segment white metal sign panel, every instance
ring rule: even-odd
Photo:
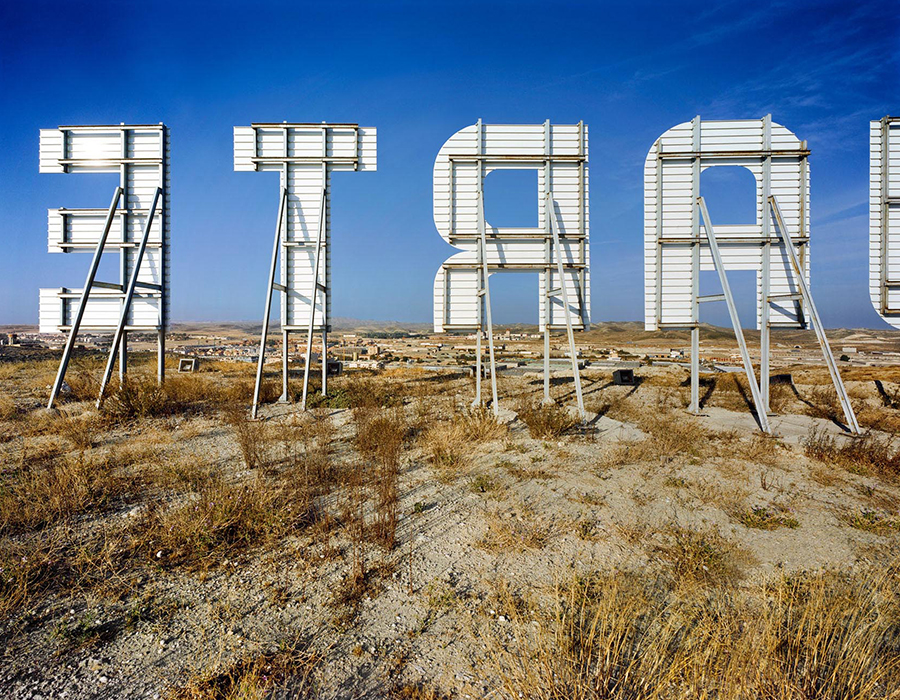
[[[757,328],[762,324],[765,256],[769,254],[769,297],[775,299],[770,306],[770,326],[791,327],[805,326],[807,320],[786,249],[778,243],[778,235],[773,226],[768,197],[776,196],[789,234],[797,247],[806,280],[809,274],[809,184],[806,146],[791,131],[769,119],[720,121],[702,121],[698,118],[669,129],[654,144],[648,154],[644,168],[645,218],[645,330],[655,330],[661,327],[690,327],[699,322],[696,300],[700,271],[715,270],[696,204],[700,191],[700,172],[712,166],[739,166],[749,169],[756,181],[756,222],[749,225],[713,225],[725,269],[757,272]]]
[[[888,323],[900,329],[900,117],[887,117],[870,123],[870,297],[875,310]]]
[[[375,171],[377,163],[376,129],[352,124],[336,124],[260,123],[245,127],[234,127],[234,171],[276,171],[280,173],[281,188],[287,188],[286,210],[281,241],[281,283],[286,289],[281,311],[282,330],[293,331],[308,329],[311,297],[315,298],[315,330],[329,330],[331,313],[330,282],[330,174],[337,171]],[[323,249],[319,264],[319,290],[313,290],[317,239],[323,188],[325,193]]]
[[[586,125],[553,125],[548,123],[528,125],[473,125],[456,132],[440,149],[433,169],[433,209],[435,225],[442,238],[461,251],[446,260],[436,274],[434,285],[434,326],[436,332],[477,329],[480,323],[479,272],[479,198],[483,196],[483,180],[493,171],[505,169],[532,169],[538,172],[538,226],[521,228],[496,227],[485,221],[487,263],[490,272],[538,272],[539,328],[566,328],[565,311],[561,295],[548,296],[547,292],[561,288],[554,255],[547,206],[547,194],[555,203],[566,289],[574,329],[588,329],[590,322],[588,175],[588,131]]]
[[[104,249],[118,251],[121,256],[121,290],[92,289],[88,297],[81,330],[114,331],[117,325],[125,297],[124,288],[133,270],[138,247],[157,188],[163,189],[150,229],[147,246],[138,276],[138,282],[144,285],[137,288],[126,322],[126,330],[165,330],[169,310],[169,252],[170,221],[168,213],[169,189],[169,139],[167,127],[160,125],[67,126],[40,131],[40,173],[119,173],[124,196],[118,208]],[[108,209],[59,209],[48,209],[48,251],[52,253],[94,252],[103,232]],[[60,332],[68,329],[76,312],[82,289],[40,289],[40,332]]]

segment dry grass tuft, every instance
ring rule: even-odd
[[[527,426],[531,437],[538,439],[555,439],[560,437],[577,426],[580,421],[566,407],[559,404],[541,404],[534,402],[523,401],[516,408],[517,415]]]
[[[397,685],[389,689],[387,696],[387,700],[449,700],[451,696],[447,695],[440,691],[427,685],[421,684],[412,684],[406,683]]]
[[[15,403],[11,397],[4,393],[0,394],[0,421],[10,421],[16,419],[19,415],[18,409]]]
[[[659,533],[666,542],[656,549],[668,564],[674,580],[683,584],[707,584],[729,582],[739,577],[742,554],[737,548],[714,529],[695,530],[673,525],[667,530]]]
[[[102,511],[122,501],[136,486],[136,479],[124,473],[113,455],[90,457],[83,453],[37,461],[25,460],[16,468],[0,474],[0,537],[43,528],[79,514]]]
[[[900,530],[900,518],[895,517],[883,514],[873,510],[865,509],[858,512],[849,512],[844,515],[844,519],[850,526],[860,530],[882,535]]]
[[[93,447],[97,441],[102,422],[97,414],[85,414],[81,416],[73,416],[62,414],[54,422],[57,434],[68,440],[77,450],[84,451]]]
[[[443,480],[448,481],[455,477],[458,470],[467,464],[473,453],[473,447],[480,443],[502,439],[508,435],[508,428],[495,420],[488,408],[468,408],[454,414],[451,420],[434,422],[420,434],[418,442],[430,462],[438,471],[439,477]]]
[[[234,406],[225,413],[226,420],[233,432],[238,444],[242,458],[248,469],[257,469],[269,467],[270,430],[265,422],[251,420],[244,409],[238,406]]]
[[[493,661],[506,697],[635,700],[649,698],[711,698],[737,700],[817,698],[831,700],[896,697],[900,691],[900,659],[895,642],[900,618],[900,583],[895,566],[886,572],[870,570],[850,575],[827,573],[778,578],[768,585],[745,594],[733,589],[694,590],[685,596],[633,575],[601,574],[577,578],[556,589],[552,608],[539,614],[535,625],[531,613],[513,615],[511,628],[487,630]]]
[[[845,420],[842,407],[836,391],[833,386],[820,386],[810,387],[806,393],[806,405],[805,410],[806,414],[811,416],[838,422]]]
[[[455,416],[455,420],[473,443],[481,443],[504,439],[508,434],[508,426],[498,422],[489,408],[481,406],[470,408],[461,412]]]
[[[489,512],[486,518],[487,530],[478,543],[480,547],[488,551],[497,553],[530,549],[539,550],[546,546],[553,536],[559,534],[559,528],[551,521],[542,520],[526,510],[519,513],[511,513],[505,518],[496,512]]]
[[[274,542],[289,534],[298,532],[314,522],[316,514],[309,491],[303,481],[290,472],[273,479],[256,472],[256,477],[237,484],[227,484],[215,479],[202,487],[197,497],[183,504],[163,508],[156,506],[148,507],[132,529],[133,547],[142,558],[165,566],[183,565],[189,568],[205,569],[220,565],[229,557],[261,544]]]
[[[387,381],[382,378],[358,376],[339,378],[329,384],[329,395],[325,397],[318,393],[314,393],[310,398],[309,406],[313,408],[320,406],[327,406],[333,408],[362,408],[366,409],[387,408],[394,408],[402,406],[404,394],[404,385],[397,382]]]
[[[784,527],[792,529],[799,527],[799,522],[789,512],[786,508],[777,506],[773,507],[755,506],[737,514],[737,518],[745,527],[766,530],[774,530]]]
[[[639,462],[650,461],[666,464],[678,460],[692,462],[721,456],[728,453],[739,454],[740,446],[732,433],[719,433],[706,429],[689,416],[666,409],[652,411],[643,409],[639,410],[623,402],[623,406],[617,408],[615,419],[627,420],[637,425],[648,436],[644,439],[620,443],[604,451],[599,465],[601,469],[618,467]]]
[[[369,460],[373,466],[371,477],[375,500],[375,514],[371,529],[372,539],[379,545],[388,551],[394,548],[396,540],[396,530],[399,517],[399,469],[404,440],[408,430],[403,414],[398,410],[373,412],[365,411],[357,411],[353,414],[357,421],[357,446],[361,454]]]
[[[128,377],[125,381],[114,388],[105,398],[102,408],[107,415],[119,419],[129,419],[139,417],[150,417],[167,415],[173,412],[176,407],[167,395],[164,389],[157,384],[155,379],[144,377]]]
[[[867,475],[875,475],[885,478],[895,479],[900,477],[900,449],[895,448],[892,440],[869,432],[858,438],[839,440],[825,431],[813,428],[802,443],[807,456],[827,464],[839,466],[853,473]]]
[[[182,686],[169,695],[170,700],[251,700],[271,697],[277,688],[280,697],[284,695],[299,700],[316,697],[314,674],[324,660],[306,641],[298,640],[281,644],[277,651],[244,658],[234,662],[222,669],[202,674],[190,679]]]

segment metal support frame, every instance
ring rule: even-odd
[[[550,218],[556,264],[560,287],[556,289],[548,289],[545,303],[549,306],[553,297],[560,293],[564,305],[568,340],[579,414],[583,422],[586,418],[579,370],[576,352],[572,323],[562,259],[562,252],[558,229],[558,221],[556,215],[557,208],[551,194],[548,194],[546,200],[547,214]],[[547,282],[549,288],[549,276]]]
[[[281,246],[282,229],[288,193],[286,185],[282,190],[279,206],[269,279],[267,289],[257,368],[251,412],[252,418],[257,418],[263,369],[273,293],[276,288],[283,292],[282,286],[275,283],[275,276],[277,267],[279,250]]]
[[[162,187],[157,187],[151,205],[125,295],[119,321],[114,336],[107,363],[101,383],[96,405],[99,410],[103,401],[106,387],[109,381],[115,361],[117,352],[122,342],[123,353],[119,363],[124,367],[124,345],[125,327],[136,287],[139,283],[138,278],[158,203],[163,193]],[[121,366],[120,370],[124,382],[124,373]]]
[[[136,215],[150,215],[144,236],[145,247],[158,247],[146,241],[153,216],[150,209],[129,208],[129,168],[135,165],[158,165],[160,169],[160,181],[156,195],[164,200],[160,211],[153,211],[160,222],[161,240],[158,246],[161,258],[159,284],[136,282],[135,286],[160,292],[159,324],[156,328],[158,344],[157,357],[157,381],[162,384],[165,378],[165,330],[167,325],[166,286],[167,202],[165,197],[167,177],[168,131],[162,122],[155,125],[133,125],[59,126],[62,139],[61,157],[56,160],[63,172],[70,172],[70,166],[84,164],[84,158],[71,158],[69,131],[118,132],[120,139],[118,156],[90,159],[91,167],[118,168],[120,182],[109,209],[101,235],[94,249],[94,255],[85,286],[79,295],[64,291],[58,295],[62,303],[62,317],[68,316],[69,305],[77,299],[79,304],[73,323],[67,327],[62,323],[58,329],[69,334],[47,407],[52,408],[58,398],[91,292],[95,288],[109,289],[124,293],[128,283],[128,252],[137,245],[128,239],[129,218]],[[129,132],[151,130],[160,131],[159,152],[156,157],[129,158]],[[104,209],[69,209],[59,208],[58,213],[61,219],[62,239],[56,244],[65,252],[71,252],[86,246],[67,240],[69,218],[102,214]],[[101,257],[108,248],[117,250],[122,254],[119,262],[120,278],[119,284],[94,280]],[[120,381],[124,381],[127,370],[127,329],[124,325],[120,331],[117,326]],[[114,219],[121,233],[114,241],[108,241]],[[123,300],[130,307],[131,300],[123,296]]]
[[[322,169],[323,188],[320,209],[320,219],[316,242],[314,282],[310,299],[311,307],[306,341],[307,349],[301,403],[301,410],[305,410],[308,395],[316,299],[320,291],[325,293],[325,320],[322,325],[322,373],[321,394],[327,394],[328,293],[327,278],[324,284],[320,282],[319,268],[323,255],[328,256],[328,242],[326,238],[326,223],[328,208],[328,184],[332,166],[351,166],[358,171],[360,164],[360,128],[358,124],[344,123],[304,123],[283,121],[272,123],[254,123],[249,126],[253,133],[254,152],[249,160],[257,171],[262,166],[279,165],[281,170],[283,203],[289,197],[288,186],[292,165],[320,165]],[[276,290],[295,298],[295,288],[288,283],[289,248],[312,248],[312,242],[305,240],[287,240],[291,235],[287,222],[282,223],[283,213],[279,213],[279,226],[285,229],[277,231],[270,278],[270,289],[266,312],[265,336],[270,312],[271,290]],[[291,332],[302,332],[302,326],[288,324],[287,304],[282,304],[282,392],[279,402],[287,403],[291,400],[289,389],[289,345]],[[290,154],[290,133],[292,129],[321,133],[321,154],[313,156],[296,156]],[[356,143],[354,156],[329,156],[330,143],[329,136],[336,130],[352,131]],[[281,130],[283,135],[283,151],[277,155],[260,155],[258,129]],[[252,411],[254,419],[258,414],[259,395],[265,351],[265,338],[262,339]],[[282,283],[275,283],[278,248],[282,248]]]
[[[316,251],[314,261],[313,286],[310,296],[310,315],[309,319],[301,405],[301,410],[306,410],[311,359],[316,299],[319,291],[326,291],[325,286],[319,283],[319,274],[320,258],[325,226],[325,213],[327,185],[323,187],[320,207],[319,225],[316,242]],[[323,329],[323,352],[322,356],[323,372],[323,394],[325,390],[324,377],[326,369],[325,348],[326,333]]]
[[[773,240],[767,209],[772,186],[771,180],[773,158],[798,158],[800,167],[800,234],[791,241],[799,246],[798,254],[801,267],[805,264],[805,251],[810,239],[806,234],[808,183],[807,159],[810,153],[804,140],[796,149],[772,149],[772,115],[766,115],[762,120],[762,150],[728,150],[704,151],[701,147],[701,120],[698,115],[691,121],[691,151],[664,151],[661,141],[656,144],[656,286],[655,315],[658,328],[685,328],[683,323],[662,323],[663,249],[666,245],[689,245],[691,249],[692,280],[691,310],[690,413],[700,413],[699,373],[700,369],[699,335],[700,331],[699,303],[725,300],[724,295],[699,295],[700,258],[702,247],[699,207],[692,207],[692,231],[690,237],[663,237],[663,161],[668,160],[691,160],[691,192],[696,201],[700,194],[700,175],[704,162],[712,164],[739,158],[759,158],[762,169],[761,186],[757,191],[757,210],[762,229],[759,236],[717,236],[716,243],[737,243],[745,246],[756,245],[760,246],[759,295],[759,320],[761,349],[758,412],[770,415],[769,402],[771,304],[777,298],[771,295],[772,246]],[[803,296],[798,294],[777,297],[794,301],[799,325],[804,328]]]
[[[454,162],[475,163],[479,170],[477,197],[477,237],[450,232],[450,243],[475,240],[477,256],[475,264],[444,262],[444,329],[463,330],[464,326],[451,326],[447,323],[450,270],[474,270],[478,277],[476,293],[478,299],[476,325],[476,394],[472,405],[480,405],[482,401],[481,385],[482,363],[482,336],[486,319],[494,406],[499,409],[496,386],[489,284],[487,280],[490,270],[541,271],[545,274],[547,289],[544,293],[544,372],[544,403],[553,403],[550,393],[550,370],[551,300],[560,290],[549,290],[551,275],[555,266],[551,259],[555,243],[560,248],[558,231],[553,230],[557,222],[551,212],[552,163],[557,161],[577,164],[579,168],[579,191],[584,192],[584,166],[587,159],[584,149],[583,124],[579,121],[579,154],[552,154],[550,119],[544,121],[544,154],[523,154],[483,155],[483,124],[480,118],[476,124],[477,150],[475,154],[457,154],[449,156],[451,189],[454,181]],[[538,239],[544,242],[544,261],[539,268],[533,264],[487,263],[487,238],[483,199],[484,163],[494,162],[543,164],[544,179],[542,200],[547,202],[543,232],[515,233],[514,239]],[[579,242],[582,261],[586,258],[585,212],[583,197],[579,197],[580,229],[574,233],[566,233],[566,239]],[[577,271],[581,292],[586,286],[587,265],[572,262],[564,268]],[[573,332],[571,315],[566,301],[567,332]],[[585,305],[580,303],[582,329],[586,326]],[[503,234],[493,233],[490,240],[499,241],[504,240]],[[452,223],[454,200],[450,197],[450,219]],[[576,377],[578,377],[577,362],[572,349]],[[579,410],[584,416],[583,403],[579,397]],[[581,394],[581,383],[577,380],[577,395]],[[574,335],[569,347],[574,348]]]
[[[841,405],[849,428],[855,434],[860,434],[860,429],[853,408],[830,349],[823,326],[804,275],[802,264],[785,225],[776,197],[770,195],[767,201],[767,206],[770,210],[780,238],[788,253],[791,265],[801,291],[802,298],[805,303],[811,317],[814,329]],[[770,302],[767,297],[766,306]]]
[[[95,285],[95,278],[117,208],[124,193],[123,186],[118,186],[115,190],[108,212],[103,231],[98,241],[82,292],[74,321],[71,326],[56,377],[52,388],[47,407],[49,410],[53,407],[62,385],[77,336],[85,311],[91,288]]]
[[[696,206],[702,219],[711,255],[721,284],[746,373],[761,429],[767,433],[771,432],[767,414],[761,403],[760,390],[746,344],[742,329],[719,250],[714,231],[705,202],[702,196],[696,198]],[[696,304],[702,298],[695,294],[694,299]]]

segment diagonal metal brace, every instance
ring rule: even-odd
[[[287,197],[287,189],[283,186],[279,206],[269,279],[268,284],[258,360],[252,403],[251,413],[253,420],[257,417],[261,384],[265,354],[265,348],[269,325],[273,290],[278,288],[274,280],[277,266],[278,256],[281,240],[282,228]]]
[[[153,220],[155,216],[158,203],[162,195],[162,189],[157,187],[152,202],[136,257],[123,304],[118,325],[116,329],[107,364],[105,369],[96,404],[97,408],[101,407],[107,385],[109,381],[121,341],[135,291],[142,262],[148,242]]]
[[[768,203],[776,224],[776,228],[783,244],[787,251],[803,300],[806,304],[813,322],[813,326],[847,422],[848,427],[855,434],[860,434],[860,429],[853,408],[830,349],[819,314],[813,300],[799,261],[799,256],[785,226],[780,207],[775,196],[770,196]]]
[[[74,321],[71,326],[68,339],[65,346],[56,378],[53,385],[48,403],[48,409],[52,408],[60,390],[85,311],[87,302],[91,288],[102,284],[94,281],[117,207],[124,191],[119,185],[115,190],[107,215],[103,230],[96,247],[79,303]]]
[[[545,209],[550,219],[552,236],[560,287],[548,291],[546,303],[550,304],[550,297],[561,293],[565,314],[567,334],[578,408],[582,422],[586,420],[580,376],[574,338],[573,328],[562,260],[562,254],[558,226],[557,205],[548,191]],[[547,284],[551,282],[548,277]]]
[[[757,415],[761,429],[767,433],[771,433],[767,413],[761,401],[760,390],[749,354],[736,308],[720,253],[704,198],[702,196],[697,198],[696,203],[699,208],[710,250],[720,281],[739,347]]]

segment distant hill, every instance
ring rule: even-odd
[[[682,346],[690,342],[689,330],[664,330],[645,332],[643,322],[636,321],[594,322],[590,331],[579,335],[579,341],[605,345],[620,346],[624,344]],[[827,329],[828,339],[837,350],[840,346],[849,345],[862,350],[900,350],[900,331],[893,329],[840,329]],[[206,322],[173,322],[170,332],[197,335],[205,335],[232,338],[258,337],[261,331],[261,321]],[[432,330],[432,323],[364,320],[346,317],[336,317],[331,320],[334,332],[405,332],[428,333]],[[774,347],[798,345],[808,347],[816,344],[815,334],[810,330],[772,329],[772,342]],[[735,343],[732,328],[701,324],[701,340],[705,343]],[[496,324],[496,330],[522,333],[537,333],[539,327],[534,324]],[[0,325],[0,333],[37,333],[37,325]],[[744,333],[749,343],[759,343],[759,331],[745,329]],[[269,332],[276,333],[280,331],[278,320],[273,318]]]

